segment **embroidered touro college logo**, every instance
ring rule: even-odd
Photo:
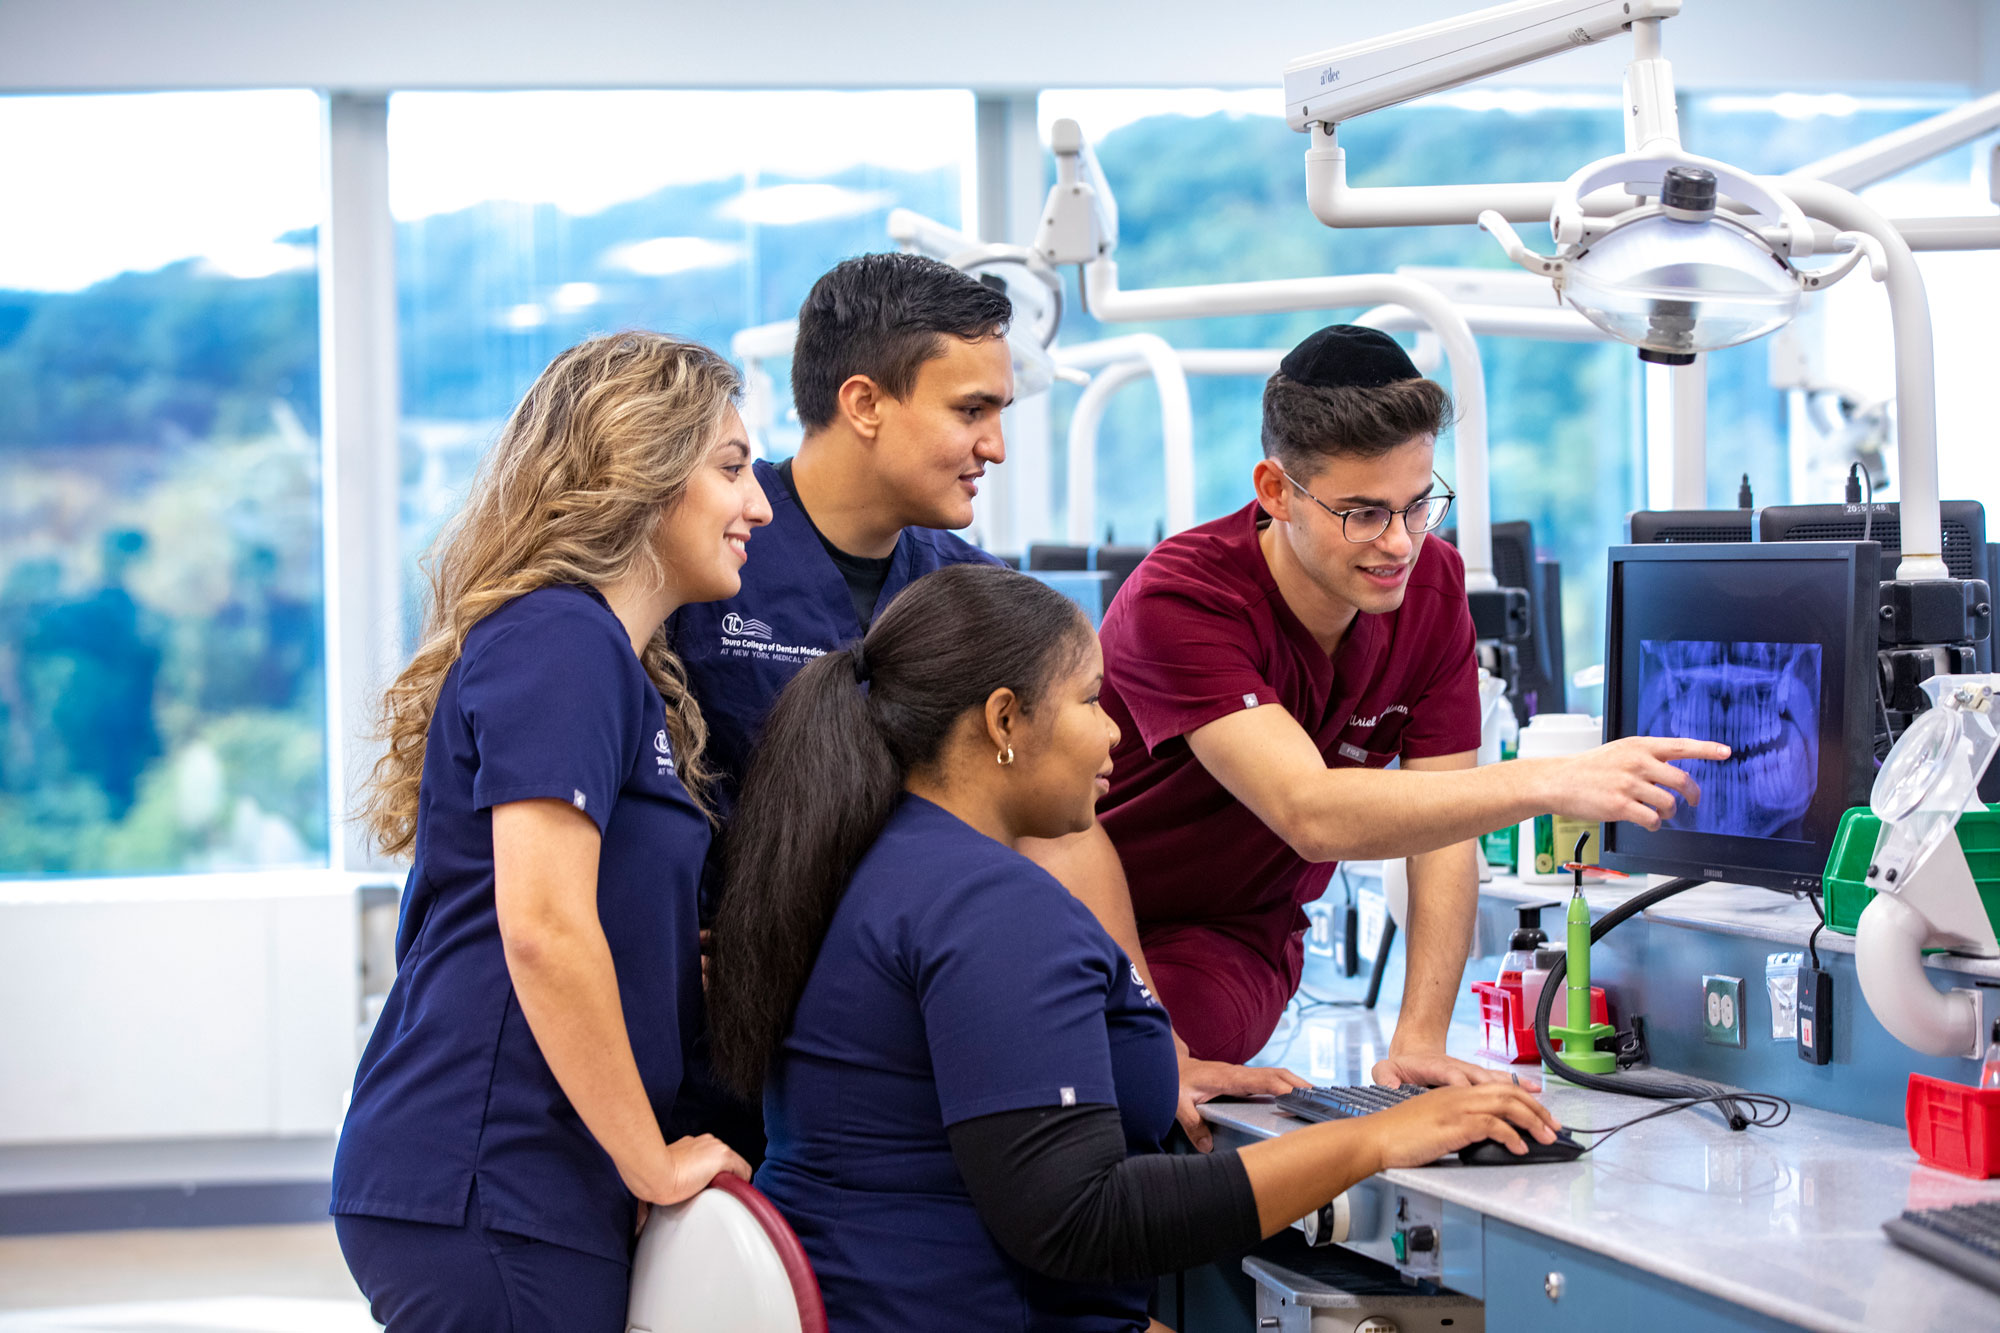
[[[657,732],[653,742],[656,753],[657,770],[656,775],[672,774],[675,770],[669,735],[664,728]]]
[[[718,656],[726,658],[745,658],[797,667],[825,654],[826,648],[776,642],[772,627],[767,622],[730,612],[722,616]]]
[[[747,619],[736,613],[732,612],[723,615],[722,626],[724,633],[732,637],[758,639],[768,641],[773,637],[771,627],[762,621],[754,619]]]

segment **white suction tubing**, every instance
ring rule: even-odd
[[[1120,291],[1115,260],[1100,258],[1084,266],[1083,281],[1089,314],[1103,322],[1132,322],[1367,307],[1393,302],[1418,314],[1435,330],[1443,347],[1458,411],[1454,453],[1457,475],[1459,544],[1468,591],[1497,588],[1492,559],[1487,426],[1482,363],[1472,330],[1462,314],[1443,294],[1423,282],[1392,275],[1339,276]]]
[[[1962,1056],[1977,1055],[1980,1008],[1977,996],[1966,992],[1939,992],[1926,975],[1921,956],[1932,932],[1931,923],[1920,911],[1894,893],[1878,893],[1863,911],[1855,931],[1857,977],[1870,1009],[1890,1034],[1909,1047],[1929,1055]]]
[[[1933,331],[1925,285],[1908,242],[1887,218],[1846,189],[1817,180],[1789,176],[1764,180],[1768,188],[1788,194],[1807,215],[1841,229],[1873,236],[1881,245],[1887,260],[1886,288],[1889,301],[1895,362],[1896,416],[1902,557],[1896,576],[1902,580],[1940,579],[1949,576],[1942,554],[1937,447]]]
[[[1068,540],[1085,546],[1095,540],[1096,444],[1099,423],[1113,394],[1130,381],[1148,375],[1154,378],[1160,401],[1165,472],[1166,526],[1171,533],[1194,526],[1194,463],[1191,402],[1185,372],[1173,347],[1158,335],[1141,332],[1057,349],[1056,356],[1060,364],[1081,369],[1107,367],[1084,388],[1071,416],[1067,470],[1068,500]]]

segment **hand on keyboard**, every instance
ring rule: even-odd
[[[1357,1118],[1367,1129],[1383,1168],[1426,1166],[1447,1154],[1490,1139],[1508,1151],[1527,1151],[1529,1137],[1541,1145],[1556,1144],[1561,1124],[1535,1097],[1512,1083],[1430,1089],[1369,1087],[1315,1088],[1279,1097],[1278,1106],[1310,1120]]]

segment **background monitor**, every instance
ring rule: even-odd
[[[1842,813],[1866,802],[1874,773],[1879,548],[1871,542],[1821,542],[1790,544],[1714,543],[1614,547],[1610,554],[1605,687],[1605,740],[1637,735],[1723,740],[1734,751],[1729,761],[1682,763],[1702,786],[1703,799],[1651,832],[1629,822],[1604,825],[1601,860],[1611,868],[1789,889],[1817,889]]]
[[[1566,712],[1566,675],[1561,608],[1561,575],[1558,561],[1537,555],[1531,524],[1523,520],[1493,523],[1491,529],[1494,575],[1501,588],[1521,588],[1529,594],[1531,629],[1528,637],[1513,644],[1519,663],[1513,702],[1519,719],[1524,725],[1533,714]],[[1457,547],[1457,529],[1448,527],[1438,534]]]
[[[1895,581],[1902,554],[1899,503],[1882,501],[1871,506],[1838,504],[1773,506],[1758,511],[1758,539],[1767,542],[1820,541],[1861,541],[1865,532],[1881,548],[1880,580]],[[1944,501],[1939,504],[1943,555],[1950,577],[1994,582],[1993,547],[1987,544],[1983,505],[1975,501]],[[1994,638],[1975,644],[1979,671],[1990,671],[1996,658]],[[1996,618],[1995,636],[2000,638],[2000,618]]]
[[[1152,548],[1147,546],[1105,543],[1085,546],[1053,543],[1034,543],[1029,546],[1022,567],[1027,572],[1038,574],[1048,571],[1097,571],[1106,576],[1102,582],[1102,607],[1107,609],[1119,589]]]
[[[1636,511],[1628,514],[1627,529],[1629,540],[1635,544],[1705,542],[1747,542],[1755,539],[1753,511],[1741,509],[1723,510],[1686,510]]]

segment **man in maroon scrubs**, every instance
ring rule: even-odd
[[[1288,355],[1264,394],[1264,459],[1253,472],[1256,500],[1240,511],[1167,539],[1137,568],[1103,619],[1104,706],[1122,731],[1098,828],[1036,852],[1096,913],[1144,972],[1168,1010],[1183,1050],[1183,1123],[1199,1144],[1207,1139],[1192,1104],[1208,1095],[1272,1090],[1297,1080],[1279,1071],[1240,1069],[1267,1041],[1302,974],[1303,906],[1321,895],[1338,860],[1408,857],[1407,984],[1389,1055],[1372,1070],[1376,1082],[1438,1084],[1502,1077],[1444,1055],[1445,1034],[1470,945],[1477,890],[1476,836],[1543,812],[1656,826],[1680,798],[1698,800],[1696,785],[1669,760],[1727,755],[1710,743],[1632,737],[1567,760],[1520,761],[1474,769],[1480,725],[1473,632],[1458,552],[1425,537],[1449,511],[1449,493],[1433,471],[1434,439],[1449,418],[1449,399],[1385,333],[1338,325],[1315,334]]]

